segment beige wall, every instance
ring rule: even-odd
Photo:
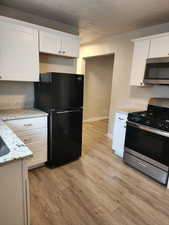
[[[34,90],[33,83],[29,82],[12,82],[0,81],[0,110],[5,109],[12,109],[25,108],[29,108],[33,107],[34,101]]]
[[[76,59],[67,58],[55,56],[44,54],[40,54],[40,71],[41,73],[50,72],[55,72],[72,73],[76,73]]]
[[[141,87],[133,87],[129,85],[132,58],[133,50],[133,44],[130,39],[137,38],[143,36],[157,34],[161,32],[169,32],[169,23],[165,24],[159,25],[139,30],[122,35],[117,36],[113,36],[101,41],[98,41],[92,44],[81,47],[80,59],[79,57],[77,71],[83,73],[85,69],[85,65],[83,57],[93,56],[106,54],[115,53],[113,72],[112,88],[111,99],[111,103],[109,115],[110,120],[109,121],[109,133],[113,132],[112,131],[112,117],[114,113],[119,108],[134,107],[143,108],[147,105],[149,98],[154,97],[169,97],[169,86],[163,86]]]
[[[101,118],[108,118],[110,105],[111,90],[112,82],[113,60],[114,56],[112,55],[107,55],[109,56],[104,56],[88,58],[86,60],[85,88],[84,95],[84,119],[87,120],[93,120]]]

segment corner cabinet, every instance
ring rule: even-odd
[[[0,76],[0,80],[9,81],[30,81],[34,82],[39,81],[39,61],[38,38],[38,30],[28,27],[8,22],[0,21]]]
[[[134,41],[134,48],[132,64],[131,71],[131,76],[130,85],[135,86],[144,86],[143,80],[144,78],[145,69],[146,65],[146,61],[148,57],[149,53],[150,44],[150,40],[138,40]]]
[[[39,41],[40,45],[39,50],[41,53],[45,53],[50,54],[63,56],[75,58],[79,57],[80,40],[78,36],[64,33],[59,31],[53,32],[40,31],[39,34]]]

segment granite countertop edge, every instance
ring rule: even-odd
[[[15,120],[32,118],[43,117],[48,116],[48,113],[44,112],[34,108],[30,109],[19,109],[15,110],[17,109],[9,110],[0,110],[0,119],[3,121]]]
[[[10,151],[9,153],[5,155],[0,157],[0,166],[3,164],[16,160],[22,159],[33,156],[33,154],[31,150],[23,143],[9,127],[1,120],[0,121],[0,135],[6,145],[9,149]]]

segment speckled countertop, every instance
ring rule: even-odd
[[[141,107],[139,108],[118,108],[117,107],[116,112],[122,112],[127,114],[131,112],[135,112],[144,111],[146,110],[146,107]]]
[[[47,116],[48,114],[39,110],[35,109],[17,109],[12,110],[0,110],[0,135],[10,151],[9,153],[5,155],[0,157],[0,165],[10,162],[14,160],[22,159],[24,158],[33,156],[32,152],[31,151],[16,135],[3,121],[18,119],[31,118],[38,117]]]
[[[0,119],[4,121],[18,119],[30,118],[46,116],[48,115],[47,113],[34,108],[32,109],[20,109],[4,110],[0,110]]]
[[[10,151],[9,153],[5,155],[0,157],[0,165],[4,164],[5,163],[10,162],[14,160],[21,159],[28,157],[33,156],[32,152],[27,148],[23,142],[19,139],[11,129],[7,127],[7,126],[4,122],[0,120],[0,135],[5,143],[9,149]]]

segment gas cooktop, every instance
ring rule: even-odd
[[[167,131],[169,132],[169,108],[162,107],[156,106],[148,105],[148,107],[147,111],[137,112],[129,113],[128,117],[128,121],[134,122],[140,124],[155,128],[162,130]]]

